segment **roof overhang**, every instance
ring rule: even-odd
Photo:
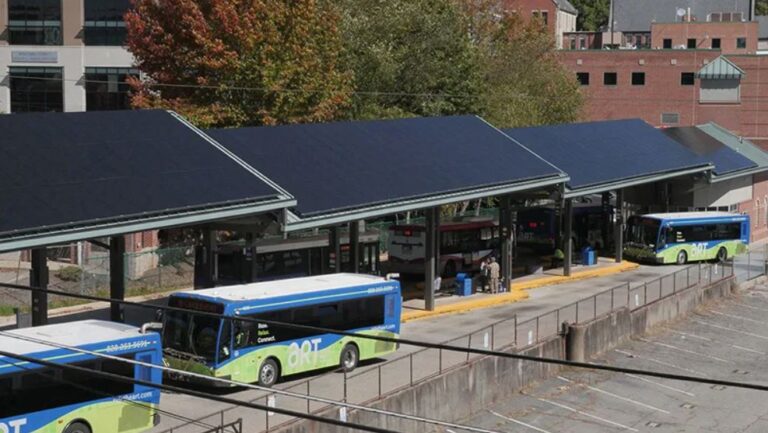
[[[284,231],[288,232],[330,226],[391,215],[397,213],[429,208],[460,202],[498,196],[544,188],[565,183],[570,179],[567,175],[561,173],[552,176],[502,185],[474,189],[419,198],[409,199],[352,209],[326,213],[303,218],[292,212],[288,211],[284,223]]]
[[[109,221],[98,221],[87,224],[63,228],[42,229],[32,232],[24,232],[17,235],[9,233],[0,239],[0,252],[18,250],[45,246],[102,237],[107,237],[144,231],[201,224],[216,221],[283,210],[289,207],[296,206],[296,200],[291,197],[279,196],[269,199],[223,204],[214,204],[201,208],[193,208],[166,212],[161,214],[127,217],[123,219],[113,219]]]
[[[635,186],[648,184],[677,177],[711,172],[715,167],[711,164],[705,164],[705,165],[684,169],[626,179],[589,186],[572,190],[567,189],[565,193],[565,198],[575,198]]]
[[[756,174],[768,171],[768,166],[760,166],[721,175],[716,175],[712,172],[708,177],[708,183],[716,183],[730,180],[746,176],[750,176]]]

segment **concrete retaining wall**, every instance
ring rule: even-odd
[[[557,373],[561,367],[547,364],[494,357],[483,357],[414,386],[389,395],[369,405],[378,409],[453,422],[468,418],[487,407],[503,399],[513,398],[523,388],[551,377]],[[616,310],[587,323],[570,326],[566,336],[557,336],[517,353],[533,356],[583,361],[617,346],[634,336],[639,336],[649,331],[652,327],[683,316],[703,303],[728,296],[735,287],[735,280],[731,278],[707,287],[693,287],[651,304],[632,311],[627,308]],[[353,411],[348,414],[347,421],[399,431],[418,431],[424,433],[435,430],[435,426],[367,412]],[[346,433],[347,429],[309,421],[300,421],[283,428],[280,433]],[[334,408],[320,415],[339,419],[339,410]]]
[[[454,421],[464,419],[501,400],[511,398],[522,389],[536,382],[552,377],[561,367],[534,362],[494,357],[483,357],[474,361],[414,386],[392,394],[368,406],[380,409],[447,421]],[[361,423],[397,431],[424,432],[431,431],[435,426],[368,412],[354,411],[348,414],[348,421]],[[562,359],[566,356],[564,338],[556,337],[520,352],[526,355]],[[346,429],[315,422],[303,421],[291,425],[280,431],[285,433],[314,432],[332,433],[346,432]],[[339,419],[338,409],[333,409],[322,415]]]

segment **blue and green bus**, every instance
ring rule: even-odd
[[[380,357],[396,350],[397,344],[363,338],[306,332],[294,328],[257,322],[263,320],[347,331],[357,334],[397,338],[400,330],[401,292],[399,281],[366,275],[342,273],[255,283],[176,293],[169,298],[169,305],[189,311],[168,311],[163,317],[163,344],[166,363],[173,368],[244,383],[257,383],[263,386],[273,386],[281,377],[336,366],[350,372],[362,360]],[[219,314],[224,318],[195,314],[195,311]],[[243,316],[257,321],[236,320]],[[217,386],[221,382],[205,381]]]
[[[139,433],[159,424],[158,408],[161,390],[136,384],[122,382],[76,371],[43,366],[0,356],[0,433],[105,433],[110,432]],[[6,352],[62,364],[73,365],[159,384],[163,378],[160,370],[144,366],[55,347],[43,343],[48,342],[156,365],[162,365],[162,353],[160,335],[156,333],[142,333],[138,328],[122,324],[93,320],[89,320],[7,331],[0,338],[0,348]]]
[[[684,212],[651,214],[631,217],[628,222],[624,252],[627,259],[667,264],[671,263],[682,264],[694,261],[715,260],[724,261],[746,250],[750,239],[749,216],[745,215],[721,212]]]

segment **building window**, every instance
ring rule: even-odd
[[[740,102],[740,79],[700,79],[700,96],[699,101],[702,103],[736,103]]]
[[[736,39],[736,48],[739,49],[745,49],[747,45],[746,38],[744,37],[740,37]]]
[[[604,75],[604,85],[609,86],[613,86],[617,85],[617,73],[615,72],[605,72]]]
[[[697,47],[695,38],[690,38],[688,39],[687,40],[687,48],[690,49],[694,49]]]
[[[540,20],[543,25],[547,25],[548,23],[548,11],[542,10],[533,10],[532,13],[533,18],[536,19]]]
[[[61,30],[61,0],[8,0],[8,39],[11,45],[62,45]]]
[[[88,67],[85,72],[86,106],[87,111],[130,109],[130,99],[129,95],[130,87],[126,81],[129,76],[138,76],[140,71],[130,68],[112,68]]]
[[[716,12],[709,14],[709,21],[712,22],[720,22],[721,20],[721,13],[717,12]]]
[[[126,37],[126,30],[123,18],[124,13],[130,8],[130,0],[85,0],[84,42],[86,45],[117,46],[123,45]]]
[[[643,72],[633,72],[631,78],[633,87],[634,86],[644,86],[645,84],[645,73]]]
[[[664,40],[663,38],[663,48],[666,49],[671,49],[672,47],[672,39],[665,38]]]
[[[674,125],[679,123],[679,113],[661,113],[661,123],[664,125]]]
[[[693,86],[695,82],[695,73],[691,72],[682,72],[681,75],[681,85],[686,86]]]
[[[719,38],[713,38],[711,41],[711,48],[714,49],[720,49],[721,47],[721,39]]]
[[[63,111],[63,89],[62,68],[40,67],[9,67],[10,77],[11,99],[11,112],[15,113],[26,112],[48,112],[52,111],[59,112]]]
[[[577,79],[581,86],[589,86],[590,74],[585,72],[577,72]]]
[[[579,48],[582,50],[586,49],[586,43],[587,41],[585,37],[581,37],[579,40]]]
[[[576,39],[573,37],[571,37],[570,40],[570,48],[571,50],[575,50],[576,48]]]

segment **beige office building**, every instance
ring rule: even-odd
[[[65,111],[69,112],[120,109],[128,108],[126,76],[139,74],[133,67],[133,56],[124,48],[125,30],[123,15],[130,5],[130,0],[0,0],[0,113],[11,113],[38,111]]]

